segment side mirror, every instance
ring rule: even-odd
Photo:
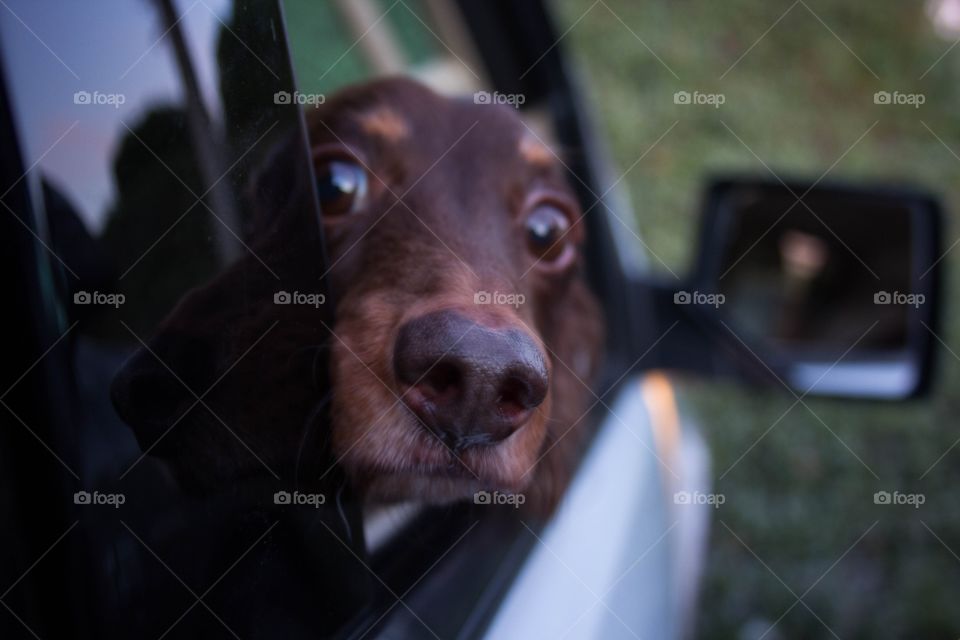
[[[915,190],[743,180],[720,180],[707,189],[698,264],[688,289],[673,297],[680,313],[698,316],[695,325],[711,327],[715,338],[729,339],[734,350],[746,353],[797,393],[864,398],[903,399],[921,394],[929,382],[937,319],[940,209],[935,199]]]

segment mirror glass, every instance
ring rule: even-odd
[[[708,267],[714,287],[723,297],[718,311],[731,334],[762,355],[784,381],[802,392],[901,398],[911,394],[921,381],[918,360],[931,314],[932,263],[935,259],[926,248],[926,213],[921,201],[895,194],[845,188],[728,183],[713,200],[712,242],[716,250]]]

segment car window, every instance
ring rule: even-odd
[[[348,496],[322,493],[296,481],[296,471],[318,478],[319,470],[290,464],[292,454],[319,461],[302,432],[311,425],[276,412],[282,406],[303,408],[301,399],[256,393],[264,369],[289,331],[300,334],[304,348],[285,359],[288,374],[322,385],[326,373],[317,356],[328,318],[323,285],[324,252],[300,108],[281,97],[294,91],[280,12],[271,3],[212,1],[54,6],[50,3],[13,2],[1,21],[3,71],[11,128],[15,130],[20,166],[7,183],[4,203],[18,222],[17,232],[38,239],[21,275],[33,278],[46,353],[35,353],[7,407],[30,441],[16,449],[73,489],[44,507],[65,518],[23,518],[19,550],[10,560],[22,577],[8,594],[16,633],[35,630],[67,636],[71,620],[44,617],[40,604],[49,592],[48,576],[29,565],[56,540],[55,558],[75,569],[59,582],[76,606],[89,608],[89,632],[95,637],[157,636],[168,633],[288,633],[339,629],[370,597],[369,577],[356,558],[350,533],[357,525]],[[248,428],[268,414],[289,431],[282,454]],[[201,442],[222,450],[223,458],[183,456]],[[30,412],[31,400],[57,410]],[[324,420],[316,400],[309,420]],[[57,375],[57,385],[45,387],[43,375]],[[294,500],[309,510],[284,511]],[[203,617],[190,612],[202,600]]]
[[[28,320],[47,351],[25,351],[8,409],[20,423],[14,447],[57,479],[48,489],[54,517],[26,518],[7,532],[11,565],[22,578],[4,600],[21,616],[15,630],[65,635],[74,618],[48,618],[39,603],[49,596],[50,575],[29,563],[49,550],[52,567],[76,567],[58,587],[89,609],[91,637],[161,636],[166,633],[305,637],[345,634],[390,623],[400,593],[432,583],[409,624],[458,633],[479,604],[491,608],[497,597],[533,540],[510,509],[481,517],[469,507],[362,511],[323,435],[329,409],[326,352],[336,293],[326,286],[327,262],[303,115],[342,86],[385,75],[408,74],[444,94],[489,96],[493,86],[465,19],[452,4],[429,2],[292,2],[159,0],[153,3],[55,8],[48,2],[12,2],[0,21],[6,126],[17,140],[4,157],[9,223],[28,240],[15,246],[34,300]],[[452,590],[424,574],[443,558],[471,578]],[[522,105],[532,129],[553,138],[549,112],[540,105]],[[469,552],[448,554],[468,532],[474,537]]]

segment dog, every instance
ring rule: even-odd
[[[599,368],[603,341],[603,316],[582,275],[584,235],[581,210],[559,160],[521,120],[514,108],[440,95],[408,78],[387,78],[343,89],[306,116],[329,265],[324,276],[336,301],[321,308],[307,304],[273,304],[278,283],[249,255],[212,281],[188,294],[116,377],[112,395],[120,416],[135,429],[144,451],[164,459],[184,486],[207,488],[269,471],[278,477],[338,477],[369,504],[411,500],[441,505],[472,498],[480,490],[523,495],[528,508],[549,514],[569,481],[583,442],[592,382]],[[259,177],[260,220],[250,235],[256,256],[291,273],[317,257],[298,218],[285,208],[286,194],[307,186],[285,183],[275,166]]]

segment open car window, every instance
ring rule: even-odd
[[[11,350],[4,401],[14,426],[4,432],[5,480],[18,487],[28,472],[45,478],[30,494],[5,494],[4,510],[18,525],[5,530],[4,561],[19,578],[3,600],[17,616],[5,619],[13,634],[75,635],[79,618],[88,637],[213,636],[347,637],[373,628],[388,629],[399,612],[447,635],[478,633],[490,609],[535,540],[510,509],[493,511],[466,504],[426,510],[409,506],[366,513],[346,483],[322,434],[329,410],[327,352],[337,292],[328,288],[326,253],[303,113],[345,85],[382,75],[408,74],[440,92],[494,101],[498,83],[490,57],[473,39],[500,27],[448,3],[304,2],[158,0],[142,3],[50,7],[46,3],[14,2],[0,20],[4,133],[3,184],[9,272],[25,279],[14,284],[25,340]],[[545,139],[561,138],[541,82],[518,107]],[[71,615],[49,618],[43,603],[70,595]],[[418,605],[395,611],[399,595],[416,588]],[[444,586],[451,571],[473,577],[452,590]],[[425,572],[443,559],[447,569],[424,581]],[[471,543],[452,552],[469,533]]]

